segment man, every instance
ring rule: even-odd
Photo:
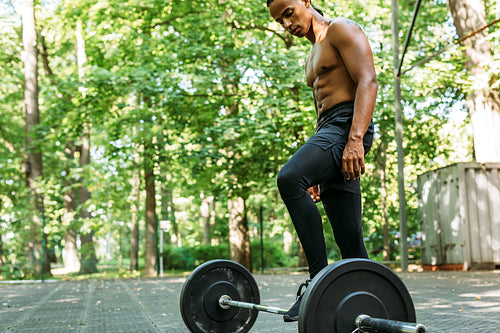
[[[307,84],[312,88],[318,121],[315,134],[295,153],[278,174],[278,188],[289,213],[307,257],[311,280],[327,263],[327,259],[321,217],[315,203],[321,200],[331,224],[343,258],[369,258],[363,242],[361,219],[361,194],[359,178],[365,171],[364,158],[371,146],[373,138],[373,126],[372,119],[378,87],[371,49],[365,34],[357,24],[345,18],[326,19],[320,11],[311,5],[311,0],[266,0],[271,16],[291,34],[299,38],[306,37],[312,44],[312,48],[306,60],[305,67]],[[296,302],[284,316],[284,321],[297,321],[303,286],[307,287],[309,280],[299,287]]]

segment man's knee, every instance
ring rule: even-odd
[[[291,168],[287,168],[285,164],[278,174],[277,181],[277,185],[280,193],[283,199],[291,199],[299,197],[304,194],[308,187],[308,182],[306,177],[299,175]]]
[[[288,171],[286,167],[283,167],[279,172],[277,178],[277,185],[280,192],[282,194],[286,193],[294,188],[296,183],[295,177],[292,172]]]

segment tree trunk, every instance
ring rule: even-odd
[[[97,260],[95,248],[94,232],[92,231],[82,235],[81,238],[81,254],[80,252],[81,262],[79,274],[89,274],[97,272]],[[82,144],[80,148],[80,168],[90,164],[90,131],[87,125],[85,123],[82,135]],[[86,202],[90,199],[91,195],[87,188],[83,184],[83,179],[79,179],[80,185],[78,189],[78,198],[79,206],[82,207],[79,215],[81,219],[86,220],[91,218],[90,212],[84,207]]]
[[[176,245],[178,247],[182,247],[182,241],[180,229],[178,224],[176,220],[175,211],[175,207],[173,199],[173,194],[170,186],[165,186],[165,195],[168,205],[168,218],[171,222],[171,229],[169,233],[169,243]],[[170,174],[166,174],[166,179],[169,184],[172,180],[172,176]]]
[[[157,231],[155,191],[154,168],[153,160],[150,152],[152,144],[150,142],[145,145],[144,170],[145,176],[146,201],[145,222],[146,220],[145,243],[145,276],[152,277],[157,275],[156,265],[157,261]]]
[[[248,228],[248,222],[246,214],[245,200],[242,198],[228,199],[229,221],[229,227],[230,249],[232,260],[244,265],[249,271],[252,271],[252,264]]]
[[[167,236],[164,238],[164,242],[169,245],[173,242],[169,236],[172,228],[170,217],[170,203],[171,191],[169,190],[167,181],[163,181],[160,183],[161,199],[161,219],[163,220],[170,221],[170,229],[162,230]],[[162,166],[162,170],[160,172],[161,176],[166,174],[166,167]]]
[[[130,270],[135,271],[139,270],[138,257],[139,259],[139,243],[140,239],[139,224],[139,208],[137,203],[140,202],[140,186],[141,182],[140,169],[141,171],[140,165],[141,161],[140,154],[141,149],[139,144],[137,143],[134,149],[134,165],[135,163],[134,171],[132,177],[131,204],[131,237],[130,260]],[[135,137],[137,133],[136,127],[134,125],[133,130],[133,136]]]
[[[303,267],[308,266],[308,263],[306,255],[301,243],[298,237],[297,236],[297,241],[298,249],[297,247],[298,257],[298,265],[299,267]]]
[[[62,219],[63,229],[65,230],[64,235],[63,264],[66,270],[73,272],[79,271],[80,263],[78,256],[77,239],[77,232],[75,229],[75,218],[74,214],[76,210],[76,203],[75,192],[73,187],[74,181],[70,177],[70,171],[68,167],[66,170],[65,187],[69,189],[64,194],[64,204],[63,202],[64,211]],[[65,153],[66,156],[69,162],[74,159],[74,147],[72,142],[66,146]]]
[[[466,59],[465,65],[471,76],[470,82],[471,86],[467,94],[466,103],[471,119],[473,131],[475,160],[480,163],[491,162],[500,162],[500,97],[498,91],[491,89],[491,85],[495,82],[497,73],[490,71],[489,64],[494,62],[491,51],[491,45],[488,39],[488,31],[487,29],[464,41],[464,52]],[[455,26],[459,37],[463,37],[487,25],[484,0],[448,0],[448,4],[453,17]]]
[[[131,238],[130,261],[130,268],[129,266],[130,271],[139,271],[139,265],[138,261],[139,255],[139,245],[140,235],[137,210],[136,212],[132,213],[131,220],[132,218],[131,233]],[[134,203],[133,206],[137,206]]]
[[[22,34],[24,50],[22,57],[24,64],[24,68],[25,88],[24,92],[25,134],[25,140],[27,156],[27,160],[24,167],[26,178],[26,184],[29,189],[29,202],[33,204],[34,208],[30,216],[31,221],[30,225],[31,233],[28,243],[27,256],[27,264],[34,274],[40,274],[42,270],[42,231],[42,218],[44,211],[42,195],[37,190],[37,182],[41,180],[43,174],[42,155],[40,148],[33,134],[35,127],[39,124],[38,93],[38,79],[37,42],[35,24],[34,4],[33,0],[14,1],[17,10],[21,15],[23,27],[23,34]],[[44,260],[47,266],[45,271],[50,271],[50,266],[48,260]]]
[[[138,257],[139,259],[139,243],[140,239],[139,220],[139,209],[137,203],[139,199],[140,181],[140,177],[139,170],[135,170],[133,177],[132,184],[131,223],[131,231],[130,266],[130,270],[135,271],[139,270]]]
[[[210,202],[210,216],[209,221],[210,229],[213,230],[214,226],[215,228],[216,220],[215,202],[215,198],[213,196],[212,199]],[[210,239],[210,244],[213,246],[215,246],[219,244],[219,239],[216,239],[211,236]]]
[[[389,227],[388,211],[387,202],[387,172],[386,168],[387,164],[387,145],[385,141],[381,140],[381,144],[378,155],[380,159],[378,162],[379,166],[379,172],[381,184],[380,188],[381,202],[381,206],[383,233],[383,257],[386,261],[390,260],[391,256],[390,246]],[[382,129],[381,136],[383,138],[385,138],[387,134],[385,129]]]
[[[210,196],[206,197],[202,192],[202,199],[201,210],[203,229],[204,230],[203,235],[203,245],[207,245],[211,244],[211,228],[212,218],[214,215],[213,209],[214,197]]]
[[[137,168],[134,172],[132,183],[131,208],[131,238],[130,261],[130,271],[137,271],[139,268],[138,260],[139,256],[139,243],[140,239],[139,222],[139,209],[137,203],[139,199],[140,185],[140,172]]]
[[[283,235],[283,249],[286,254],[291,254],[292,252],[293,238],[293,234],[289,231],[287,226],[285,226],[286,229],[284,230]]]
[[[77,241],[77,233],[74,229],[69,226],[64,234],[64,242],[63,257],[63,261],[65,269],[69,272],[75,272],[79,271],[80,265],[80,261],[78,256]]]

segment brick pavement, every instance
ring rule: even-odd
[[[0,284],[0,332],[79,332],[83,333],[104,332],[177,332],[188,333],[182,320],[179,309],[179,295],[185,278],[156,278],[149,279],[98,280],[49,282],[42,284]],[[416,308],[418,321],[426,325],[431,332],[500,332],[500,271],[476,272],[434,272],[406,273],[400,275],[412,295]],[[293,302],[298,285],[306,278],[306,274],[291,274],[287,275],[255,275],[260,291],[262,304],[282,307],[286,307]],[[251,332],[297,332],[297,325],[293,323],[284,323],[280,316],[261,312]]]

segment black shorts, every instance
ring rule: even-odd
[[[338,170],[342,170],[342,158],[344,149],[347,142],[352,122],[354,107],[354,102],[344,102],[336,105],[322,113],[318,120],[316,128],[316,133],[306,142],[315,145],[325,150],[330,150],[335,164],[338,166]],[[346,180],[340,171],[330,179],[320,185],[320,189],[321,193],[332,188],[361,194],[359,179],[351,180]],[[374,126],[372,121],[363,139],[364,150],[366,155],[372,146],[374,131]]]

